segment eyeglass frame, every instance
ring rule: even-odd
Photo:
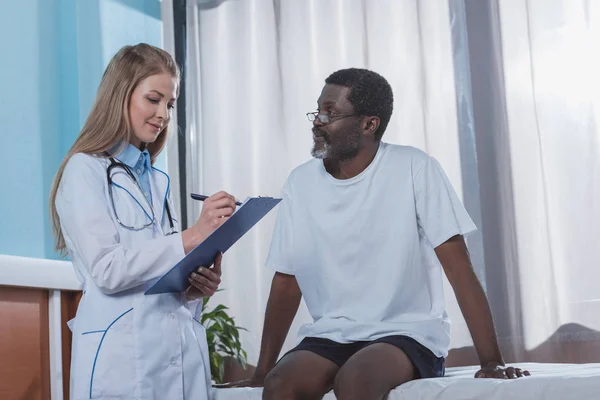
[[[317,111],[315,112],[310,112],[306,113],[307,119],[311,122],[315,122],[313,121],[318,120],[320,123],[325,125],[347,117],[358,116],[362,117],[364,115],[355,113],[353,114],[341,114],[330,116],[332,115],[320,113]],[[327,117],[328,121],[327,122],[321,121],[323,120],[319,117],[322,116]],[[311,121],[311,115],[313,119]]]

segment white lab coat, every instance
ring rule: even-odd
[[[57,194],[56,205],[67,247],[77,275],[82,282],[84,293],[72,325],[73,337],[71,375],[71,399],[146,399],[169,400],[187,399],[202,400],[211,398],[211,381],[208,349],[204,327],[198,322],[200,301],[188,304],[181,294],[143,295],[146,289],[185,256],[181,234],[165,235],[170,229],[164,205],[165,201],[169,201],[171,213],[175,217],[170,194],[168,175],[154,168],[150,175],[152,201],[158,222],[140,231],[130,231],[118,223],[109,197],[106,173],[110,160],[77,153],[68,162]],[[138,204],[124,190],[113,190],[114,200],[119,217],[130,224],[133,219],[142,224],[148,220]],[[112,179],[133,194],[140,193],[133,181],[124,174],[116,174]],[[143,199],[137,199],[142,206],[147,204]]]

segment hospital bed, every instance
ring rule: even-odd
[[[0,399],[18,398],[63,400],[68,398],[70,336],[64,328],[67,320],[73,317],[81,287],[73,272],[72,266],[67,262],[0,255],[0,317],[11,329],[0,330],[0,376]],[[478,367],[461,367],[447,368],[445,377],[415,381],[400,386],[391,392],[388,400],[440,400],[477,399],[498,400],[502,399],[553,400],[600,400],[600,363],[570,364],[522,363],[513,365],[531,371],[531,377],[508,381],[472,378]],[[262,388],[241,388],[237,389],[214,389],[214,400],[260,400]],[[325,400],[335,399],[334,393],[328,393]]]
[[[514,380],[478,379],[473,378],[478,367],[461,367],[447,368],[445,377],[419,380],[407,383],[396,388],[389,395],[388,400],[469,400],[473,399],[498,400],[600,400],[600,363],[592,364],[556,364],[520,363],[511,365],[531,371],[532,376]],[[215,400],[261,400],[262,388],[236,388],[234,389],[215,389]],[[330,392],[323,399],[330,400],[335,399],[334,393]]]

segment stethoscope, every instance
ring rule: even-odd
[[[107,169],[107,178],[109,195],[114,212],[118,223],[123,227],[129,230],[136,231],[142,230],[150,226],[156,222],[156,217],[154,209],[151,203],[143,193],[141,186],[133,173],[128,166],[119,161],[117,161],[112,157],[108,157],[111,162]],[[149,222],[141,225],[133,226],[125,224],[120,218],[117,212],[114,201],[113,193],[112,189],[113,185],[125,190],[136,202],[144,212],[148,218]],[[151,216],[147,213],[145,208],[140,203],[137,198],[126,189],[112,180],[111,174],[114,170],[119,168],[124,170],[126,173],[132,180],[146,202],[151,213]],[[170,226],[170,230],[167,234],[167,236],[178,232],[175,229],[168,201],[165,201],[165,206]]]

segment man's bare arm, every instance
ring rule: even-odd
[[[466,245],[462,236],[457,235],[437,247],[435,251],[454,291],[459,305],[470,331],[482,368],[477,372],[476,377],[502,378],[514,378],[529,374],[530,372],[511,367],[504,368],[504,362],[499,348],[490,307],[484,291],[473,270]]]
[[[260,352],[258,363],[253,378],[227,385],[225,387],[263,386],[265,377],[274,366],[280,353],[284,342],[299,306],[302,295],[295,276],[276,272],[273,278],[269,297],[266,308]]]

